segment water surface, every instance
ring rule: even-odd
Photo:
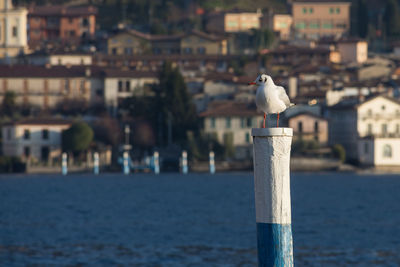
[[[0,266],[212,266],[256,266],[256,227],[255,222],[253,180],[251,173],[209,175],[205,174],[164,174],[157,176],[149,174],[137,174],[125,176],[119,174],[83,175],[70,175],[65,177],[57,175],[22,175],[0,176]],[[374,176],[336,173],[321,174],[292,174],[292,219],[295,261],[296,266],[399,266],[400,260],[400,177],[395,175]]]

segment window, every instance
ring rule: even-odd
[[[313,12],[313,8],[311,6],[309,9],[309,13],[312,14]]]
[[[72,30],[70,31],[69,32],[69,36],[74,37],[75,36],[75,32],[76,31]]]
[[[29,140],[30,138],[30,130],[26,129],[24,131],[24,138],[25,140]]]
[[[118,92],[122,92],[123,90],[123,82],[122,81],[118,81]]]
[[[15,25],[13,28],[12,26],[12,35],[13,37],[17,37],[18,35],[18,29]]]
[[[42,132],[42,139],[47,140],[49,139],[49,130],[47,129],[43,129]]]
[[[227,117],[229,118],[226,118],[226,128],[231,128],[231,118]]]
[[[333,14],[334,12],[334,8],[330,8],[329,11],[330,14]]]
[[[188,47],[187,47],[185,48],[184,49],[184,53],[187,54],[192,54],[192,48]]]
[[[70,80],[65,80],[64,84],[64,88],[66,93],[69,93],[70,87]]]
[[[11,130],[9,127],[7,130],[7,140],[11,140]]]
[[[43,146],[45,147],[41,147],[41,160],[44,161],[48,161],[49,159],[50,150],[48,146]]]
[[[83,26],[85,27],[89,25],[89,21],[88,18],[83,18],[82,23]]]
[[[318,133],[319,129],[319,126],[318,121],[315,121],[314,126],[314,132]]]
[[[298,29],[305,29],[305,23],[303,22],[298,22],[300,23],[296,23],[295,27]]]
[[[372,110],[370,109],[368,109],[367,113],[370,117],[372,114]]]
[[[68,21],[69,21],[69,24],[72,24],[73,22],[73,18],[71,16]]]
[[[387,124],[382,124],[382,135],[384,135],[384,137],[387,133]]]
[[[247,118],[247,127],[252,127],[252,118]]]
[[[250,134],[248,133],[246,133],[245,138],[246,143],[250,143]]]
[[[24,149],[24,153],[25,157],[29,157],[31,153],[30,152],[30,147],[29,146],[25,146]]]
[[[130,81],[127,81],[125,82],[126,88],[125,87],[126,91],[130,91],[131,87],[130,89]]]
[[[241,128],[245,128],[245,119],[243,118],[241,118]]]
[[[367,154],[369,153],[369,145],[366,141],[364,144],[364,153]]]
[[[386,158],[391,158],[392,156],[392,148],[389,144],[385,144],[383,148],[383,157]]]
[[[198,50],[198,54],[205,54],[206,50],[204,47],[198,47],[197,52]]]
[[[336,14],[339,14],[340,12],[340,8],[338,6],[336,9]]]
[[[127,55],[132,55],[133,53],[133,49],[131,47],[128,47],[124,48],[124,54]]]
[[[400,124],[396,124],[396,134],[399,134],[400,132]]]
[[[319,28],[319,24],[316,22],[311,22],[310,24],[309,22],[308,28],[313,29],[318,29]]]
[[[368,126],[366,127],[368,127],[367,131],[368,135],[372,135],[372,124],[368,124]]]
[[[307,13],[307,8],[304,7],[302,10],[304,15],[305,14]]]
[[[298,132],[301,133],[303,132],[303,126],[302,122],[298,122]]]
[[[322,26],[323,29],[332,29],[333,28],[333,24],[331,23],[323,23]]]
[[[216,125],[216,122],[214,117],[213,117],[211,118],[210,119],[210,127],[214,129]]]
[[[118,54],[117,53],[117,48],[112,48],[111,53],[114,55]]]

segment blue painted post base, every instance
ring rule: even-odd
[[[283,224],[261,223],[257,223],[257,233],[258,255],[258,267],[288,267],[293,266],[293,250],[292,233],[291,224]]]

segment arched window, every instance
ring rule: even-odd
[[[383,157],[387,158],[391,158],[392,156],[392,148],[389,144],[385,144],[383,148]]]

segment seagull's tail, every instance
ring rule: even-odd
[[[289,107],[295,106],[297,104],[291,103],[290,102]]]

